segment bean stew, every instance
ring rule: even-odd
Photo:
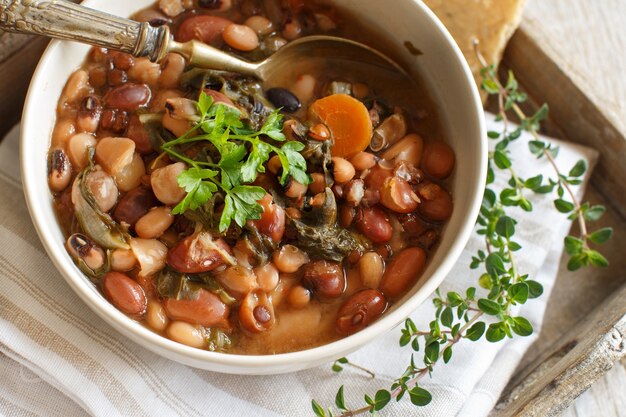
[[[282,84],[267,86],[238,74],[191,68],[180,55],[171,54],[161,63],[95,47],[82,67],[71,75],[59,100],[49,155],[49,184],[59,220],[67,236],[65,247],[76,263],[116,308],[164,337],[196,348],[241,354],[275,354],[317,347],[361,330],[378,319],[416,284],[439,240],[442,227],[452,214],[453,205],[447,182],[455,167],[455,152],[445,143],[435,107],[422,87],[376,83],[376,77],[335,67],[307,67],[296,63]],[[362,31],[341,10],[301,0],[160,0],[155,6],[138,12],[133,18],[155,25],[169,25],[177,41],[196,39],[252,61],[262,60],[293,39],[317,33],[363,39]]]

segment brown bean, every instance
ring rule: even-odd
[[[113,217],[116,221],[125,223],[134,228],[135,223],[152,207],[156,206],[158,202],[156,198],[150,189],[143,187],[139,187],[127,193],[121,198],[113,212]]]
[[[147,304],[147,300],[144,292],[140,285],[125,274],[118,272],[109,272],[102,278],[102,284],[105,295],[110,302],[118,309],[126,314],[134,316],[141,316],[146,312]]]
[[[384,243],[389,241],[392,236],[392,228],[384,211],[375,205],[374,207],[368,208],[362,208],[357,214],[356,223],[358,230],[374,243]]]
[[[198,15],[185,19],[182,23],[179,28],[176,35],[176,41],[185,42],[194,39],[202,41],[204,43],[214,46],[220,46],[222,39],[222,31],[233,22],[222,17],[205,15]]]
[[[396,299],[403,295],[418,279],[422,273],[425,266],[427,257],[426,253],[423,249],[415,247],[411,247],[403,250],[393,257],[391,261],[387,266],[381,282],[380,289],[389,299]]]
[[[304,270],[302,282],[304,286],[312,291],[316,295],[322,298],[336,298],[342,295],[346,287],[346,280],[343,268],[340,264],[323,260],[308,263],[304,266]]]
[[[69,159],[66,153],[61,149],[54,149],[50,151],[48,161],[48,182],[49,186],[53,192],[60,192],[67,188],[72,178],[72,167]]]
[[[116,69],[109,70],[107,74],[107,81],[110,86],[119,86],[124,84],[128,82],[128,76],[126,72],[122,70],[114,68]]]
[[[151,97],[151,92],[148,86],[144,84],[139,84],[129,83],[114,88],[105,95],[104,99],[107,106],[111,108],[126,110],[135,110],[147,104]]]
[[[178,244],[168,251],[167,258],[167,264],[174,269],[183,273],[198,273],[209,272],[226,263],[234,264],[234,260],[231,249],[225,241],[221,239],[213,240],[210,234],[205,232],[201,232],[182,239]]]
[[[331,139],[331,133],[327,126],[323,124],[319,123],[312,126],[307,134],[312,138],[319,141],[325,141]]]
[[[218,296],[207,290],[203,289],[198,291],[197,299],[183,299],[179,300],[171,298],[167,298],[163,300],[163,305],[169,318],[173,320],[179,320],[207,327],[214,327],[229,328],[228,316],[230,312],[230,308],[220,300]]]
[[[384,294],[377,290],[373,289],[364,289],[350,296],[342,305],[339,309],[336,324],[336,328],[338,332],[344,335],[349,335],[361,330],[379,318],[384,312],[387,306],[387,302]]]
[[[309,185],[309,189],[313,194],[317,194],[322,193],[325,191],[326,185],[325,175],[321,173],[312,173],[311,175],[312,179],[312,183],[310,184]]]
[[[408,182],[400,178],[393,177],[387,180],[380,193],[380,201],[383,206],[398,213],[410,213],[416,209],[420,200],[411,187]]]
[[[443,221],[449,219],[453,210],[453,203],[450,194],[439,185],[431,183],[422,183],[417,187],[417,191],[423,202],[417,207],[419,212],[430,219],[436,221]]]
[[[430,141],[425,145],[423,156],[421,159],[421,167],[425,172],[434,177],[440,179],[447,178],[453,170],[455,163],[455,157],[454,152],[450,146],[444,142],[440,141]]]
[[[118,69],[126,71],[130,69],[134,63],[134,59],[132,55],[120,52],[114,51],[108,51],[108,58],[113,66]]]
[[[247,294],[239,308],[239,320],[242,327],[246,330],[253,333],[260,333],[269,329],[275,324],[275,318],[274,307],[271,300],[264,291],[257,289]]]
[[[128,112],[118,109],[104,109],[102,113],[100,121],[100,125],[101,129],[109,131],[116,133],[120,133],[124,132],[128,125],[129,121],[129,117]]]
[[[339,223],[341,227],[345,228],[349,228],[354,220],[356,215],[356,211],[354,207],[348,204],[342,203],[339,207]]]
[[[137,115],[132,115],[129,120],[128,127],[125,136],[135,142],[135,147],[137,152],[141,154],[148,154],[154,151],[150,138],[146,130]]]

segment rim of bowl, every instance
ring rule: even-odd
[[[23,112],[20,145],[20,169],[28,210],[40,239],[54,265],[77,295],[100,317],[127,337],[129,333],[137,337],[128,337],[137,342],[144,342],[149,350],[168,351],[177,356],[228,367],[247,367],[253,369],[268,367],[284,367],[304,361],[313,362],[328,357],[339,357],[360,347],[393,329],[407,317],[432,294],[445,278],[459,257],[469,238],[482,201],[482,186],[486,178],[487,149],[485,120],[483,108],[473,75],[459,47],[438,17],[420,0],[412,0],[435,25],[446,40],[462,70],[472,96],[475,115],[478,119],[479,141],[479,170],[467,219],[461,226],[453,243],[439,266],[423,284],[415,294],[371,325],[354,334],[324,345],[295,352],[263,355],[248,355],[214,352],[188,347],[159,335],[123,314],[98,293],[77,269],[64,260],[66,254],[64,246],[50,239],[53,229],[59,228],[58,222],[49,225],[37,207],[40,203],[35,195],[36,183],[42,181],[27,169],[30,146],[26,138],[30,136],[31,125],[36,117],[31,100],[35,85],[42,83],[46,77],[45,70],[52,58],[52,52],[59,47],[62,41],[54,40],[47,47],[37,66],[29,87]],[[92,1],[85,1],[87,6]]]

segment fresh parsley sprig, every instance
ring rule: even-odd
[[[589,233],[587,222],[598,220],[606,210],[601,206],[591,206],[578,200],[570,186],[582,184],[581,178],[587,169],[583,160],[578,162],[564,175],[555,161],[559,148],[541,139],[539,134],[540,124],[548,115],[548,108],[545,104],[532,116],[526,116],[518,105],[527,99],[511,72],[505,85],[500,83],[494,66],[487,65],[476,47],[476,53],[483,66],[482,74],[482,89],[497,97],[499,106],[498,118],[503,124],[503,130],[488,132],[489,139],[499,140],[490,154],[487,182],[478,221],[477,233],[484,238],[484,246],[472,259],[470,269],[484,269],[477,286],[466,289],[465,293],[448,292],[444,297],[438,290],[433,300],[437,312],[428,329],[419,330],[411,318],[406,320],[399,341],[400,347],[411,346],[410,362],[403,374],[394,381],[388,389],[380,389],[373,395],[364,395],[364,405],[352,409],[346,405],[343,385],[336,393],[334,408],[325,408],[312,399],[312,410],[317,417],[345,417],[368,413],[375,415],[394,399],[398,401],[407,396],[411,403],[419,407],[429,404],[433,396],[418,383],[433,372],[435,365],[441,361],[448,363],[452,358],[454,346],[463,340],[476,341],[484,336],[487,341],[495,343],[507,337],[527,336],[533,333],[532,325],[526,318],[512,314],[512,306],[525,304],[529,300],[543,295],[543,286],[518,270],[514,254],[523,248],[514,240],[517,221],[506,213],[510,207],[519,207],[528,213],[534,209],[524,193],[531,192],[546,194],[556,191],[555,208],[572,220],[578,219],[581,235],[565,237],[565,251],[571,256],[567,268],[574,270],[584,266],[606,266],[609,262],[590,244],[602,244],[612,237],[612,229],[606,227]],[[528,144],[531,154],[541,158],[545,158],[554,170],[556,178],[544,180],[542,174],[524,180],[515,172],[514,163],[507,148],[510,143],[520,138],[524,130],[535,138]],[[489,186],[495,181],[495,169],[510,173],[508,186],[498,194]],[[365,369],[342,358],[333,363],[332,370],[339,373],[346,364],[361,370]],[[520,126],[511,131],[507,112],[512,112],[519,118]],[[421,352],[421,359],[416,362],[415,355]],[[482,288],[483,297],[478,295],[478,287]]]
[[[287,141],[282,131],[283,116],[276,110],[269,115],[260,130],[256,131],[245,125],[240,111],[235,107],[215,102],[211,96],[202,91],[197,104],[199,119],[187,133],[162,145],[162,150],[173,158],[187,163],[190,167],[179,175],[177,179],[178,183],[187,193],[185,197],[173,210],[173,214],[182,214],[188,210],[196,210],[209,201],[217,191],[224,193],[224,205],[219,224],[219,231],[224,232],[229,228],[233,220],[242,228],[249,219],[259,219],[262,213],[262,208],[258,202],[266,192],[260,187],[248,185],[256,180],[258,173],[265,173],[265,164],[273,153],[278,155],[283,169],[280,181],[283,185],[291,178],[303,184],[308,184],[311,180],[306,172],[307,168],[306,161],[300,153],[305,147],[303,143],[296,141]],[[200,142],[209,142],[221,156],[217,163],[201,156],[191,158],[185,155],[181,148]],[[273,142],[264,139],[269,137]]]

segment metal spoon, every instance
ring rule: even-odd
[[[148,24],[134,21],[91,9],[62,0],[49,1],[25,0],[0,0],[0,28],[6,31],[28,34],[32,34],[80,42],[128,53],[136,57],[148,57],[151,61],[158,62],[170,52],[177,53],[185,57],[192,66],[218,70],[230,71],[253,76],[269,84],[276,84],[278,78],[282,77],[287,69],[295,63],[317,59],[330,59],[353,63],[357,62],[392,72],[404,74],[403,70],[393,61],[379,52],[365,45],[342,38],[326,36],[309,36],[290,42],[268,58],[260,62],[247,62],[234,56],[195,40],[182,43],[174,41],[167,26],[153,27]]]

